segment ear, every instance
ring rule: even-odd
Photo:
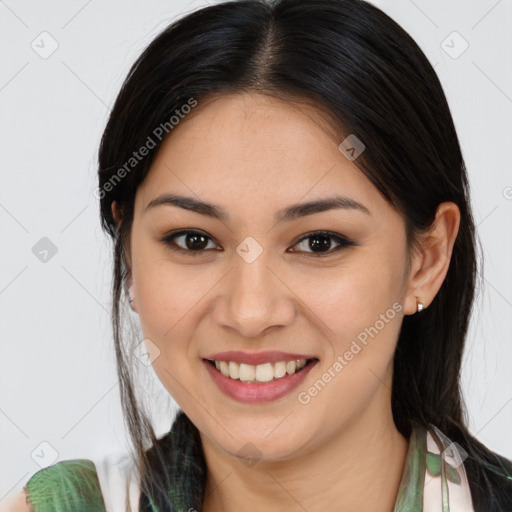
[[[404,303],[404,314],[412,315],[417,312],[417,301],[421,302],[425,309],[431,303],[438,292],[447,274],[455,241],[458,233],[460,221],[460,210],[454,202],[443,202],[438,206],[433,224],[428,232],[420,236],[417,248],[413,252]]]
[[[113,201],[111,205],[111,209],[114,220],[116,224],[116,229],[119,229],[120,224],[122,220],[122,216],[120,207],[116,201]]]
[[[111,205],[111,209],[114,220],[116,224],[116,231],[118,231],[120,227],[123,220],[123,216],[122,209],[116,201],[113,201]],[[126,238],[124,247],[126,260],[129,268],[131,268],[130,253],[130,237]]]
[[[132,283],[130,279],[130,284],[128,290],[128,296],[130,307],[132,310],[138,313],[138,309],[135,290],[133,282]]]
[[[131,271],[130,248],[129,238],[125,244],[125,255],[128,267],[126,280],[126,284],[125,293],[127,294],[129,299],[133,299],[130,304],[131,309],[137,312],[137,309],[135,297],[135,291],[132,278]],[[111,205],[111,209],[114,220],[116,224],[116,230],[119,230],[122,220],[122,213],[121,209],[116,201],[113,201]]]

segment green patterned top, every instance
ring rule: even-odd
[[[416,425],[412,430],[405,464],[393,512],[474,512],[468,483],[463,461],[465,452],[455,443],[453,443],[434,426],[428,429]],[[132,502],[131,508],[120,505],[128,495],[126,478],[107,481],[106,476],[98,477],[99,464],[87,459],[62,461],[40,470],[31,477],[25,487],[28,498],[35,512],[120,512],[141,510],[155,512],[164,512],[146,498],[146,504]],[[180,481],[180,475],[188,474],[180,469],[192,464],[189,451],[184,454],[170,454],[171,468],[176,476],[167,492],[168,500],[165,510],[189,512],[193,501],[186,495],[192,493],[186,482]],[[168,435],[176,438],[185,431],[179,427],[186,422],[191,424],[189,420],[181,410]],[[110,494],[124,495],[124,498],[115,505]],[[180,446],[179,442],[172,446]]]
[[[62,461],[39,471],[30,479],[26,486],[27,495],[36,512],[67,512],[71,511],[84,512],[105,512],[105,507],[95,466],[91,460],[82,459]]]

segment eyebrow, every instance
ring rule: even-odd
[[[346,196],[337,195],[331,197],[319,199],[308,202],[295,204],[278,211],[275,216],[275,223],[292,221],[299,218],[334,209],[348,209],[360,211],[371,216],[371,213],[367,207],[353,199]],[[174,194],[164,194],[151,201],[146,207],[146,211],[161,205],[174,206],[206,216],[214,218],[224,222],[229,220],[229,215],[222,207],[190,197]]]

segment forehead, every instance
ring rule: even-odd
[[[283,204],[332,195],[333,192],[350,196],[359,202],[385,207],[384,201],[376,189],[356,165],[337,148],[342,141],[333,126],[320,111],[308,104],[291,102],[252,93],[216,97],[198,105],[171,133],[162,145],[146,179],[141,187],[146,204],[158,193],[173,192],[196,196],[223,205],[249,209],[251,204],[277,209]]]

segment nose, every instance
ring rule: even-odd
[[[277,269],[270,268],[265,253],[250,263],[241,258],[235,257],[234,267],[228,275],[220,296],[216,302],[213,313],[216,324],[221,327],[236,330],[239,335],[248,338],[257,338],[276,328],[290,325],[294,320],[297,311],[296,302],[296,297]]]

